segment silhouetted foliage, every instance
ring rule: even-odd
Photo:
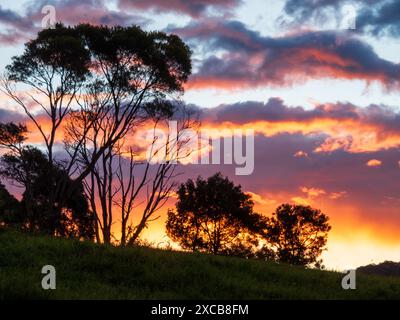
[[[266,239],[273,249],[275,253],[277,261],[297,265],[322,267],[321,262],[318,258],[324,249],[327,241],[327,235],[331,228],[328,222],[328,217],[319,210],[311,208],[310,206],[283,204],[276,209],[272,216],[267,220]]]
[[[400,262],[386,261],[383,262],[378,264],[370,264],[365,266],[361,266],[356,269],[357,273],[361,273],[365,274],[376,275],[393,276],[400,277]]]
[[[18,225],[27,230],[68,237],[93,238],[100,242],[100,229],[104,242],[111,243],[114,204],[121,208],[121,244],[133,244],[153,215],[167,200],[174,183],[168,181],[174,176],[171,163],[160,164],[151,184],[147,178],[148,162],[142,180],[134,180],[133,169],[135,165],[133,147],[129,146],[131,157],[128,181],[124,181],[121,160],[125,136],[145,122],[153,119],[156,125],[160,120],[172,118],[177,110],[166,98],[181,94],[191,72],[191,50],[178,36],[157,32],[147,32],[136,26],[96,26],[82,23],[71,28],[58,23],[54,28],[42,30],[35,39],[28,42],[22,55],[14,57],[1,84],[0,89],[20,106],[41,135],[46,152],[24,144],[27,132],[26,125],[12,123],[0,124],[0,146],[9,151],[1,157],[0,175],[25,188],[20,204],[0,183],[0,225]],[[168,236],[183,248],[189,250],[244,257],[266,258],[297,265],[322,265],[318,259],[324,248],[330,228],[328,217],[320,211],[307,206],[284,204],[268,219],[254,212],[252,198],[219,173],[205,180],[199,177],[195,182],[190,179],[179,187],[176,211],[169,210],[166,226]],[[147,203],[137,226],[127,224],[138,193],[145,185],[147,189]],[[63,126],[65,134],[63,164],[54,157],[54,146],[59,129]],[[30,87],[32,94],[27,94],[27,99],[21,98],[15,86],[18,82]],[[47,117],[49,129],[41,125],[38,115]],[[95,210],[98,197],[102,203],[102,210]],[[113,157],[120,162],[117,171],[113,166]],[[33,112],[32,105],[42,108],[41,113]],[[119,183],[118,191],[112,188],[116,177]],[[90,196],[90,207],[85,194],[85,187]],[[117,196],[120,190],[122,195],[118,201]]]
[[[180,186],[177,192],[178,198],[176,205],[176,211],[169,210],[166,226],[167,235],[174,241],[178,243],[182,248],[194,251],[203,251],[215,254],[223,254],[249,257],[256,255],[258,242],[257,235],[265,226],[261,216],[253,212],[253,203],[250,196],[242,192],[241,187],[235,185],[219,173],[205,180],[199,177],[196,181],[190,180]]]
[[[70,179],[65,171],[62,167],[50,164],[46,156],[40,150],[29,146],[22,148],[20,154],[7,154],[2,157],[0,173],[4,177],[15,182],[19,185],[25,188],[23,195],[19,212],[8,218],[14,225],[17,224],[23,229],[36,232],[69,237],[86,238],[93,238],[94,232],[94,217],[89,211],[82,184],[79,184],[70,189],[74,192],[66,196],[62,191],[71,184],[75,183]],[[55,196],[54,201],[51,201],[51,196]],[[64,184],[61,188],[60,184]]]
[[[23,142],[26,140],[27,128],[24,124],[16,124],[12,122],[7,123],[0,123],[0,147],[13,150],[13,151],[17,151],[21,149]]]
[[[55,79],[51,77],[57,74],[63,77],[59,80],[60,90],[69,91],[80,82],[84,80],[88,73],[88,69],[90,60],[89,54],[77,32],[74,27],[66,27],[59,23],[53,28],[49,28],[41,30],[35,39],[31,40],[25,44],[25,50],[23,54],[12,58],[13,62],[7,66],[8,75],[11,80],[42,86],[45,82],[49,83]],[[47,70],[47,74],[42,73]]]
[[[137,128],[143,121],[157,119],[160,115],[167,116],[174,112],[172,106],[166,99],[182,93],[184,84],[187,80],[191,72],[191,50],[177,35],[168,35],[162,32],[146,32],[137,26],[123,27],[94,26],[87,24],[80,24],[75,27],[90,56],[90,80],[84,88],[87,99],[81,102],[81,109],[72,113],[67,132],[66,147],[72,162],[78,169],[80,173],[77,180],[87,177],[100,158],[120,142],[128,132]],[[100,127],[106,134],[97,134]],[[90,142],[91,151],[86,150]]]
[[[20,219],[21,211],[20,204],[14,196],[10,194],[4,185],[0,182],[0,227],[15,226]]]
[[[66,27],[58,23],[54,28],[45,29],[39,32],[36,38],[26,43],[24,53],[12,58],[12,63],[6,67],[6,77],[2,83],[1,90],[17,103],[30,119],[42,137],[46,148],[49,161],[53,164],[53,149],[58,128],[71,110],[71,105],[79,91],[89,77],[90,55],[75,27]],[[46,130],[40,123],[37,113],[32,111],[32,104],[43,109],[41,115],[48,117],[50,130]],[[28,94],[26,98],[22,98],[16,90],[15,83],[21,83],[30,87],[35,94]]]
[[[78,194],[83,181],[93,175],[96,165],[102,166],[101,159],[108,159],[111,152],[120,145],[126,135],[144,121],[154,119],[158,121],[160,117],[170,117],[174,112],[166,99],[179,97],[191,72],[191,50],[178,36],[161,32],[147,32],[136,26],[129,27],[81,24],[72,27],[56,24],[54,28],[45,29],[39,32],[36,38],[26,43],[24,54],[14,57],[0,86],[0,90],[20,106],[42,137],[51,172],[56,169],[56,174],[43,177],[47,185],[58,187],[46,189],[46,210],[55,210],[54,215],[58,215],[59,208],[70,206],[67,200]],[[59,129],[63,127],[65,151],[61,160],[55,158],[53,149],[57,138],[62,138]],[[30,186],[25,193],[25,202],[30,203],[33,196],[34,186],[28,178]],[[21,83],[29,87],[25,96],[16,90],[16,83]],[[14,169],[23,169],[30,164],[16,162]],[[148,219],[146,219],[134,233],[139,234]],[[17,158],[8,158],[10,165],[20,156],[16,154],[11,155]],[[40,107],[42,112],[36,112],[31,106]],[[160,173],[166,175],[157,180],[165,182],[167,173]],[[44,116],[49,126],[41,125]],[[27,171],[17,171],[21,175],[26,175]],[[64,163],[62,170],[59,164],[60,160]],[[39,183],[39,177],[34,183]],[[153,207],[151,201],[148,206]],[[68,180],[65,175],[74,181]]]

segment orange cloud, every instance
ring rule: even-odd
[[[292,197],[291,200],[297,204],[306,206],[311,205],[310,199],[308,198],[301,197],[299,196],[294,196],[296,197]]]
[[[306,193],[308,197],[313,198],[318,197],[318,196],[326,194],[326,191],[322,189],[318,188],[310,187],[311,188],[305,187],[300,187],[300,190],[304,193]]]
[[[345,191],[341,191],[339,192],[334,192],[330,193],[329,198],[333,200],[336,200],[344,197],[345,195],[346,197],[347,192]]]
[[[382,165],[382,161],[376,159],[373,159],[369,160],[366,164],[367,166],[372,167],[378,167]]]
[[[255,203],[261,205],[274,205],[277,203],[275,199],[271,199],[256,193],[252,192],[245,192],[249,195],[250,195]]]
[[[392,148],[400,147],[400,133],[392,132],[383,133],[384,128],[378,125],[364,123],[358,120],[320,119],[298,121],[289,120],[275,121],[257,121],[240,124],[230,122],[212,123],[204,123],[202,129],[212,132],[216,130],[219,132],[224,129],[230,129],[255,130],[255,133],[261,134],[267,137],[271,137],[283,133],[308,135],[325,134],[329,136],[322,145],[315,148],[314,152],[331,152],[342,148],[347,151],[355,153],[370,152]]]
[[[307,158],[308,157],[308,153],[304,151],[300,150],[301,151],[297,151],[294,155],[294,157],[303,157]]]

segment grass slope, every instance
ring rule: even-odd
[[[310,270],[271,263],[210,255],[175,252],[138,247],[130,248],[117,248],[70,240],[46,237],[36,237],[16,232],[0,231],[0,299],[377,299],[400,298],[400,278],[361,275],[357,275],[357,290],[343,290],[340,285],[342,274],[333,272]],[[42,290],[41,285],[41,267],[48,264],[55,265],[57,272],[57,290]]]

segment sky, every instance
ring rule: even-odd
[[[40,31],[43,17],[42,9],[47,5],[54,5],[57,21],[72,25],[81,22],[112,25],[138,25],[147,30],[161,30],[179,35],[193,50],[193,73],[186,85],[182,101],[201,108],[202,126],[214,129],[251,129],[255,131],[255,153],[254,172],[247,176],[236,176],[234,165],[183,165],[181,179],[209,176],[220,170],[254,196],[256,211],[269,215],[280,203],[289,202],[310,205],[320,209],[330,217],[332,228],[328,240],[328,250],[322,255],[328,269],[342,270],[386,260],[400,261],[400,110],[399,105],[400,77],[400,1],[392,0],[301,0],[113,0],[68,0],[10,1],[0,0],[0,72],[11,61],[11,57],[22,53],[24,43]],[[144,235],[156,244],[167,241],[164,232],[165,213],[161,218],[151,224]],[[12,101],[0,95],[0,121],[15,119],[19,111]]]

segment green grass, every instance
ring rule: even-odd
[[[129,248],[117,248],[70,240],[30,235],[8,231],[0,231],[0,299],[377,299],[400,298],[400,278],[375,276],[357,275],[357,290],[345,290],[341,288],[341,273],[311,270],[266,262],[199,254],[176,252],[139,247]],[[46,264],[55,265],[57,273],[57,290],[42,290],[41,285],[41,268]]]

